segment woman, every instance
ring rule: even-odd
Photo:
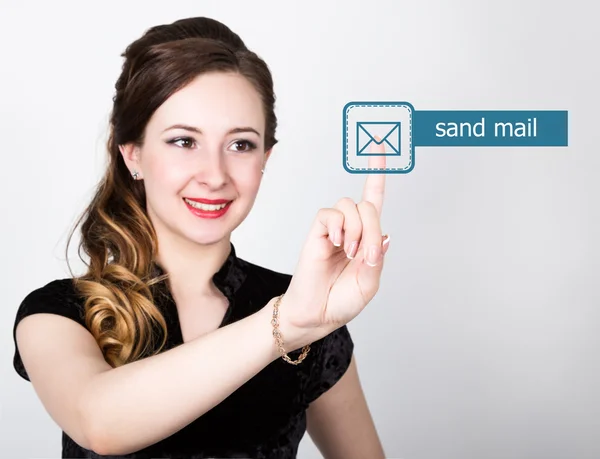
[[[225,25],[207,18],[191,18],[152,28],[125,50],[122,73],[117,82],[108,143],[109,160],[107,171],[81,221],[81,247],[90,258],[86,274],[53,281],[27,295],[18,310],[14,328],[16,372],[32,383],[46,410],[63,430],[63,457],[199,458],[215,457],[293,458],[306,430],[325,457],[362,458],[384,457],[359,381],[347,324],[361,311],[377,292],[388,238],[382,236],[379,222],[384,190],[383,174],[368,177],[363,202],[341,199],[334,208],[319,210],[293,276],[258,266],[238,257],[229,237],[252,208],[268,158],[276,142],[273,85],[268,66]]]

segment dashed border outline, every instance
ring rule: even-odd
[[[344,148],[344,168],[351,173],[384,173],[388,172],[407,173],[413,170],[414,166],[414,149],[412,128],[414,107],[409,102],[348,102],[343,109],[344,125],[344,132],[343,136]],[[349,134],[348,125],[348,115],[349,111],[357,107],[365,107],[369,108],[386,107],[398,107],[407,109],[409,117],[409,162],[405,167],[399,168],[356,168],[351,166],[349,162],[348,145],[348,138]]]

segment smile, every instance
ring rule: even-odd
[[[194,216],[205,219],[216,219],[221,217],[226,214],[231,206],[232,201],[217,203],[210,204],[198,202],[187,198],[183,198],[183,200],[190,211]]]
[[[229,202],[224,203],[220,204],[207,204],[194,201],[184,198],[184,201],[189,205],[197,209],[203,210],[206,211],[217,211],[222,209],[226,207],[229,203]]]

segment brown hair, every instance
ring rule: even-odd
[[[131,142],[138,146],[143,145],[145,127],[156,109],[172,95],[199,75],[208,72],[236,72],[249,80],[261,96],[265,115],[265,152],[276,144],[275,133],[277,122],[274,110],[275,99],[271,74],[265,62],[247,48],[240,37],[223,24],[213,19],[199,17],[179,20],[170,24],[155,26],[147,30],[142,37],[130,44],[122,55],[125,59],[121,74],[116,83],[107,144],[108,166],[91,202],[76,223],[67,240],[67,261],[69,244],[76,228],[81,224],[81,239],[77,254],[83,250],[89,258],[86,274],[73,278],[77,291],[84,299],[86,325],[97,341],[107,362],[114,367],[160,352],[166,343],[167,331],[165,319],[154,303],[152,286],[165,280],[167,275],[155,277],[153,267],[158,244],[155,231],[146,211],[146,198],[143,182],[133,180],[118,147]]]

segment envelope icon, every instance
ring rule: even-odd
[[[382,122],[369,121],[359,122],[357,124],[357,156],[373,155],[384,156],[395,155],[400,156],[400,148],[401,122],[380,121]],[[374,144],[379,145],[383,144],[385,152],[370,153],[370,147]],[[381,140],[375,140],[378,136]]]

